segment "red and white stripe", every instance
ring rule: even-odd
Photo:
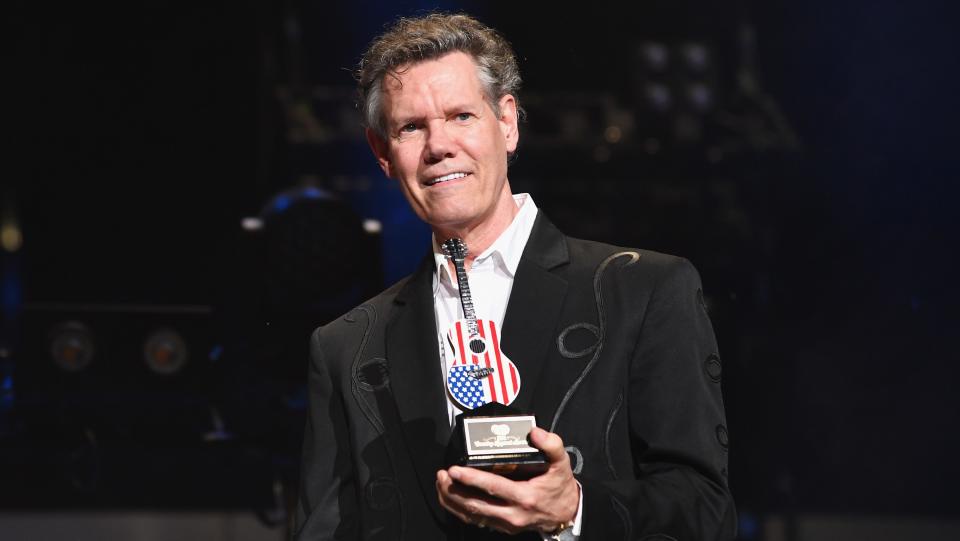
[[[462,319],[455,322],[448,332],[449,342],[454,345],[454,358],[450,364],[454,366],[471,364],[494,369],[493,373],[486,377],[483,385],[485,396],[488,402],[498,402],[507,406],[514,401],[520,389],[520,379],[515,364],[500,350],[500,338],[494,322],[478,319],[478,332],[487,345],[486,351],[481,355],[477,355],[469,350],[466,320]]]

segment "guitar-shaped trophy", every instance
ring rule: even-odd
[[[521,382],[519,372],[514,364],[500,349],[500,334],[494,321],[477,319],[474,308],[464,264],[468,249],[462,239],[454,238],[443,242],[442,249],[455,268],[464,317],[454,322],[446,333],[447,388],[450,398],[465,412],[457,416],[447,455],[448,466],[455,464],[480,468],[512,478],[529,478],[545,470],[547,466],[544,455],[527,442],[530,431],[536,426],[535,416],[519,412],[510,406],[520,391]]]

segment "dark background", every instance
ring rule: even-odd
[[[283,522],[282,489],[295,481],[304,402],[305,347],[309,330],[407,273],[425,252],[428,232],[407,209],[396,185],[382,178],[362,138],[352,106],[351,71],[367,41],[397,15],[418,13],[434,4],[283,2],[183,2],[158,0],[105,7],[20,5],[10,15],[12,62],[6,65],[4,112],[9,152],[3,177],[3,222],[22,231],[22,246],[3,250],[2,400],[0,404],[0,455],[18,491],[2,491],[5,509],[144,508],[254,508],[268,521]],[[930,2],[687,2],[595,3],[566,7],[553,3],[462,2],[438,5],[474,13],[510,38],[520,59],[528,118],[510,177],[515,191],[530,191],[541,208],[568,234],[684,255],[700,269],[724,361],[724,386],[731,437],[731,484],[747,527],[741,537],[760,538],[750,525],[765,514],[808,512],[955,517],[958,470],[958,306],[956,102],[958,95],[956,9]],[[52,328],[76,320],[92,328],[98,347],[88,371],[71,375],[58,370],[48,354]],[[170,377],[149,373],[142,361],[143,335],[157,326],[174,327],[187,339],[191,362]],[[706,83],[714,101],[700,112],[685,102],[682,92],[692,80]],[[690,42],[704,44],[711,60],[704,70],[686,69],[679,51]],[[641,52],[649,42],[664,44],[672,55],[664,72],[651,71]],[[675,99],[663,112],[649,105],[649,83],[664,82]],[[363,219],[379,220],[380,233],[363,233]],[[262,229],[240,228],[247,217],[259,217]]]

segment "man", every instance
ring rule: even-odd
[[[514,533],[532,539],[731,539],[736,523],[726,480],[726,431],[719,384],[719,359],[696,272],[686,260],[653,252],[627,249],[564,237],[537,209],[531,197],[511,194],[507,157],[517,149],[519,74],[512,50],[502,37],[468,16],[436,14],[401,21],[372,43],[359,69],[360,96],[370,147],[387,177],[397,180],[413,210],[433,228],[434,250],[414,274],[312,335],[309,377],[310,407],[305,436],[300,499],[296,512],[295,539],[422,539],[503,538]],[[530,442],[547,456],[548,470],[530,480],[516,481],[474,468],[444,467],[443,459],[457,407],[445,385],[445,330],[460,317],[455,272],[438,247],[452,236],[464,239],[469,251],[466,265],[478,317],[500,324],[500,348],[514,363],[523,381],[512,407],[535,413],[541,427],[530,434]]]

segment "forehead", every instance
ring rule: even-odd
[[[478,76],[476,63],[467,53],[453,52],[437,58],[402,66],[385,77],[383,81],[384,99],[384,112],[389,116],[414,113],[423,108],[444,108],[459,105],[467,105],[484,99],[483,89]]]

